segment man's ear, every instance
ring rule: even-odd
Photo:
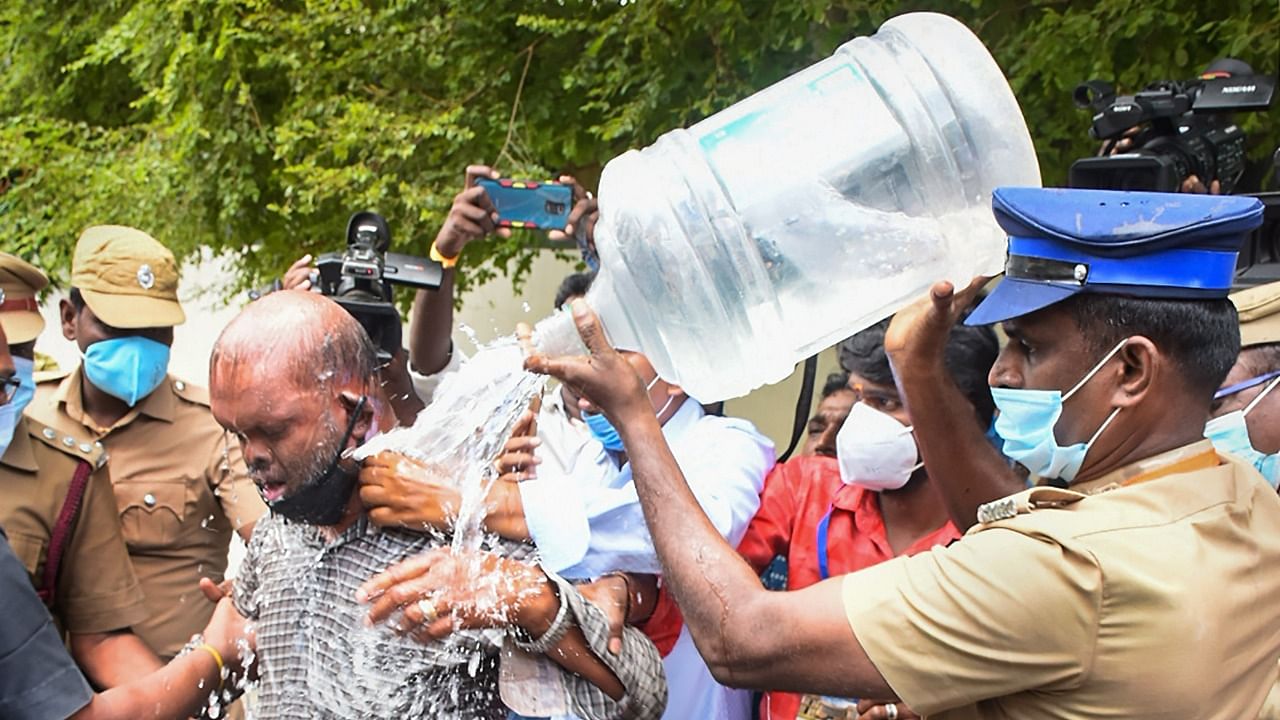
[[[372,399],[366,395],[362,395],[349,391],[343,391],[338,398],[347,412],[347,421],[351,423],[351,413],[359,412],[352,426],[351,439],[355,441],[354,446],[360,445],[373,427],[375,411]]]
[[[1168,371],[1168,359],[1151,340],[1142,336],[1131,336],[1117,354],[1123,365],[1121,378],[1112,400],[1112,407],[1130,407],[1140,404],[1155,387],[1158,376]]]
[[[76,326],[77,312],[74,306],[68,298],[62,298],[59,304],[59,312],[61,325],[64,338],[73,342],[77,340]]]

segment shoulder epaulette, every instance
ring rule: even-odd
[[[26,418],[31,436],[44,444],[78,460],[87,460],[95,469],[102,466],[107,460],[107,454],[101,442],[95,441],[85,432],[73,434],[62,432],[27,415]]]
[[[988,524],[1008,519],[1040,509],[1058,508],[1073,504],[1088,497],[1084,494],[1067,489],[1048,486],[1037,487],[983,504],[977,510],[977,521],[982,524]]]

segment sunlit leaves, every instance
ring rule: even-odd
[[[78,230],[91,223],[120,222],[147,228],[184,256],[203,246],[240,253],[243,285],[273,277],[301,253],[336,250],[349,213],[369,207],[389,217],[398,250],[425,254],[469,163],[501,161],[504,173],[537,177],[570,171],[593,183],[604,161],[626,148],[646,144],[670,128],[690,124],[814,61],[901,11],[949,11],[980,33],[1010,77],[1032,131],[1047,182],[1061,183],[1071,160],[1095,150],[1087,135],[1088,115],[1070,104],[1074,84],[1097,76],[1132,90],[1156,79],[1188,79],[1215,57],[1235,54],[1265,72],[1275,72],[1280,23],[1271,0],[1194,3],[1181,0],[1066,2],[1059,0],[797,0],[781,3],[728,0],[642,0],[638,2],[493,0],[79,0],[14,0],[0,6],[0,157],[12,187],[0,196],[1,245],[36,258],[63,279]],[[538,238],[525,235],[467,248],[467,282],[527,268]],[[1269,156],[1280,135],[1265,115],[1244,118],[1255,157]]]

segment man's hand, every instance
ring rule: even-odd
[[[969,307],[990,278],[977,276],[963,291],[956,293],[953,285],[946,281],[934,283],[928,295],[907,306],[894,315],[885,335],[884,348],[895,370],[922,369],[928,372],[940,372],[943,368],[945,347],[952,328]]]
[[[903,703],[892,703],[884,701],[860,700],[857,705],[857,720],[889,720],[894,717],[898,720],[921,720],[921,717]]]
[[[1220,181],[1215,179],[1207,187],[1197,175],[1191,175],[1184,179],[1180,186],[1179,191],[1183,193],[1196,194],[1206,194],[1217,195],[1221,194],[1221,185]]]
[[[476,551],[455,552],[452,548],[439,548],[402,561],[366,581],[356,593],[356,601],[370,605],[366,623],[371,626],[391,620],[395,631],[424,643],[439,640],[460,629],[499,628],[518,625],[537,637],[550,626],[559,608],[559,601],[549,579],[536,567],[491,553]]]
[[[230,597],[224,597],[218,602],[212,617],[203,632],[204,641],[214,647],[220,654],[227,668],[232,672],[240,672],[244,670],[241,650],[247,642],[247,649],[255,648],[256,638],[253,627],[236,609]]]
[[[568,356],[551,358],[535,353],[526,357],[525,368],[532,372],[554,376],[568,385],[581,397],[587,398],[618,426],[624,418],[637,414],[653,416],[653,410],[641,379],[634,369],[608,342],[596,315],[582,299],[575,299],[572,304],[573,317],[580,336],[589,351],[589,356]]]
[[[559,177],[559,182],[571,186],[574,205],[568,217],[566,227],[562,230],[552,230],[548,232],[549,240],[560,241],[573,238],[580,234],[590,248],[594,248],[594,229],[599,217],[598,202],[591,193],[583,188],[573,176],[565,175]]]
[[[230,578],[225,579],[220,583],[215,584],[210,578],[205,577],[199,580],[199,588],[208,600],[212,603],[216,604],[224,598],[233,596],[234,580]]]
[[[621,573],[610,573],[590,583],[579,585],[577,589],[590,602],[603,612],[609,623],[608,651],[617,656],[622,651],[624,629],[628,622],[628,616],[632,601],[630,597],[630,582]]]
[[[306,254],[293,263],[285,273],[280,284],[283,290],[308,290],[312,287],[311,276],[314,269],[310,266],[313,259],[310,254]]]
[[[445,222],[435,240],[436,249],[445,257],[456,257],[468,243],[491,233],[510,238],[511,230],[497,226],[498,213],[484,189],[476,184],[477,179],[484,177],[496,179],[501,175],[489,166],[473,165],[466,168],[464,190],[455,197]]]
[[[360,474],[360,498],[368,510],[368,517],[375,524],[381,526],[395,526],[417,529],[432,527],[445,530],[450,528],[461,504],[461,494],[438,469],[396,453],[383,452],[364,461]]]
[[[502,453],[494,463],[499,475],[498,480],[505,482],[516,482],[537,478],[536,467],[542,460],[535,454],[542,441],[536,437],[536,414],[540,405],[540,397],[535,397],[529,409],[523,413],[516,423]]]

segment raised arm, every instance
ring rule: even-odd
[[[935,284],[928,295],[895,315],[885,336],[885,350],[890,360],[899,394],[910,414],[918,447],[931,479],[943,496],[954,524],[963,531],[976,523],[978,506],[1024,489],[1025,483],[1011,468],[1006,460],[989,442],[973,420],[973,407],[953,381],[945,365],[945,347],[951,330],[989,278],[976,278],[964,292],[956,293],[952,284],[944,282]]]
[[[419,290],[415,296],[411,312],[409,349],[412,368],[423,375],[431,375],[442,371],[448,364],[452,351],[453,312],[455,268],[445,268],[440,287],[435,290]],[[493,232],[507,238],[510,234],[509,228],[496,228],[494,208],[483,189],[476,185],[476,179],[483,177],[498,178],[499,174],[488,166],[467,166],[463,191],[456,196],[449,213],[434,242],[436,250],[445,258],[456,258],[468,243]]]
[[[534,355],[525,364],[532,371],[554,375],[600,406],[622,435],[649,530],[664,570],[665,582],[674,595],[699,650],[718,680],[733,686],[811,691],[846,696],[887,697],[892,693],[855,638],[844,613],[839,580],[827,581],[796,592],[766,592],[753,570],[722,537],[698,505],[670,451],[645,396],[640,378],[607,343],[595,316],[580,300],[573,305],[574,319],[591,356],[551,358]]]

